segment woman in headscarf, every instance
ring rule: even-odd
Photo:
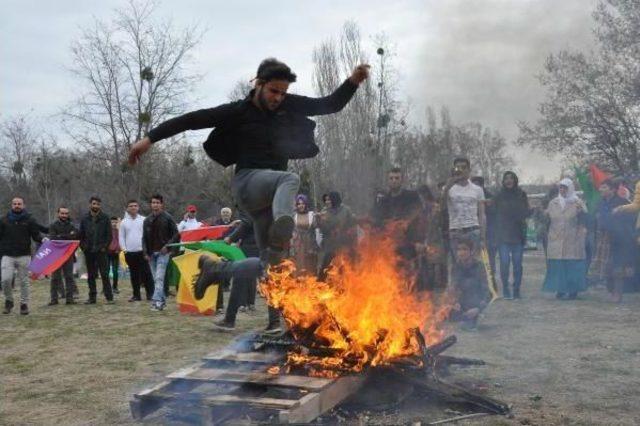
[[[297,272],[305,271],[314,274],[317,266],[317,253],[318,249],[315,237],[316,219],[314,212],[309,210],[309,202],[307,196],[300,194],[296,197],[295,204],[294,224],[295,224],[290,253],[296,265]]]
[[[349,208],[342,204],[342,200],[339,192],[330,192],[322,199],[325,203],[325,207],[321,212],[316,215],[318,225],[322,234],[321,252],[319,261],[318,272],[318,277],[323,280],[326,276],[326,270],[335,256],[339,251],[353,247],[356,241],[356,221],[354,216]]]
[[[575,192],[573,181],[568,178],[564,178],[558,183],[559,195],[551,200],[545,213],[548,217],[550,222],[548,235],[547,258],[547,269],[543,287],[544,291],[556,292],[556,299],[575,299],[578,293],[586,289],[586,257],[585,248],[586,228],[583,222],[583,217],[586,212],[585,204],[578,197]]]

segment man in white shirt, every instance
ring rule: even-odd
[[[178,225],[178,232],[200,228],[201,224],[196,217],[197,213],[197,209],[195,205],[188,205],[186,209],[186,215],[182,221]]]
[[[486,228],[484,199],[484,190],[470,181],[471,168],[469,159],[460,157],[455,159],[453,163],[453,175],[448,181],[444,192],[449,218],[449,239],[452,256],[455,262],[458,242],[462,239],[473,241],[476,252],[476,256],[486,241]]]
[[[154,290],[153,281],[148,263],[144,258],[142,243],[143,228],[143,224],[145,217],[139,214],[139,203],[135,200],[129,200],[127,204],[126,214],[120,225],[119,238],[120,249],[124,252],[126,262],[129,268],[133,294],[129,302],[141,301],[141,285],[144,285],[147,300],[151,299]]]

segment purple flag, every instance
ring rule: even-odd
[[[75,240],[49,240],[42,243],[38,250],[33,257],[28,268],[33,276],[38,276],[50,274],[62,266],[73,254],[79,245],[79,241]]]

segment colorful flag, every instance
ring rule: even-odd
[[[176,266],[180,273],[180,280],[176,297],[179,311],[183,313],[187,313],[207,315],[214,315],[219,288],[219,285],[213,285],[207,288],[204,297],[200,300],[196,300],[193,293],[192,284],[195,276],[199,273],[198,262],[201,255],[206,255],[214,259],[220,261],[219,257],[212,253],[201,251],[192,251],[188,250],[185,254],[172,258],[173,262]]]
[[[592,181],[594,185],[595,188],[598,189],[602,183],[604,181],[611,178],[612,176],[598,168],[596,165],[592,164],[589,167]]]
[[[223,241],[203,241],[199,242],[191,243],[183,245],[188,249],[195,250],[202,250],[213,253],[232,261],[241,260],[246,258],[245,254],[239,247],[227,244]]]
[[[576,179],[578,182],[583,193],[583,197],[587,206],[588,211],[592,213],[594,212],[597,204],[600,199],[600,195],[597,189],[594,184],[590,175],[585,169],[577,169],[576,167],[575,171]]]
[[[214,240],[223,238],[224,234],[232,227],[229,225],[221,225],[217,226],[209,226],[197,228],[195,229],[182,231],[180,234],[181,242],[201,241],[206,240]]]
[[[49,275],[62,266],[74,253],[79,245],[79,241],[75,240],[49,240],[42,243],[38,250],[32,258],[28,268],[33,276]]]

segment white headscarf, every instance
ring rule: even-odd
[[[562,209],[564,210],[566,206],[574,203],[578,201],[578,198],[575,191],[575,187],[573,181],[569,178],[563,178],[558,184],[558,186],[563,186],[567,187],[567,194],[563,197],[559,191],[557,198],[559,202]]]

